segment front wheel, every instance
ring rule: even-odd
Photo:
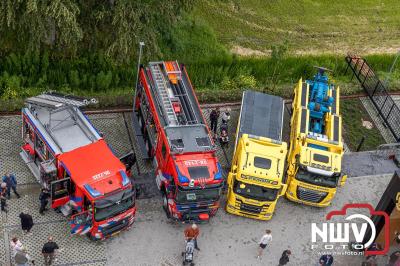
[[[166,193],[164,191],[163,196],[163,208],[166,214],[167,218],[171,218],[171,216],[168,205],[168,201]]]

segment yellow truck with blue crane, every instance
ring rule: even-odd
[[[284,178],[285,172],[284,168],[287,151],[287,144],[282,141],[282,135],[284,108],[284,103],[281,97],[274,96],[253,91],[245,91],[243,94],[239,120],[236,132],[236,140],[234,153],[232,161],[231,169],[228,175],[227,182],[228,189],[226,210],[229,213],[262,220],[267,220],[271,219],[279,197],[285,195],[286,187]]]
[[[336,193],[338,187],[344,186],[347,176],[342,174],[341,169],[341,165],[343,153],[342,130],[342,119],[339,110],[339,88],[331,84],[326,72],[326,68],[318,68],[318,71],[313,80],[308,80],[304,81],[300,79],[294,90],[294,97],[292,105],[290,144],[287,161],[287,181],[288,187],[286,193],[286,197],[292,201],[319,207],[324,207],[329,206]]]

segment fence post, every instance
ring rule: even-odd
[[[365,140],[365,136],[362,136],[362,137],[357,147],[356,152],[359,152]]]

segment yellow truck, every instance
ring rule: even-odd
[[[290,137],[290,145],[287,162],[287,180],[288,188],[286,192],[286,197],[292,201],[319,207],[324,207],[329,206],[336,193],[338,187],[344,185],[347,177],[341,173],[341,165],[343,153],[342,132],[342,119],[339,112],[339,87],[335,87],[329,80],[324,68],[319,68],[319,72],[315,75],[313,80],[299,81],[294,90],[295,95],[292,105],[291,130]]]
[[[227,182],[228,188],[226,209],[228,213],[263,220],[267,220],[271,219],[279,197],[285,195],[286,185],[283,179],[285,170],[284,168],[287,151],[287,144],[282,141],[282,134],[284,107],[283,99],[279,97],[252,91],[245,91],[243,95],[240,115],[236,132],[236,140],[234,153],[232,161],[231,169],[228,175]]]

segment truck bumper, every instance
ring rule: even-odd
[[[331,203],[331,201],[326,202],[322,203],[317,203],[305,201],[299,199],[295,196],[290,194],[288,190],[286,193],[286,198],[291,201],[299,203],[306,205],[317,207],[326,207],[330,205]]]
[[[273,215],[273,213],[266,213],[270,215],[266,216],[266,214],[261,215],[261,214],[250,213],[237,209],[234,207],[228,204],[226,206],[226,211],[231,214],[233,214],[239,216],[255,219],[267,221],[271,219]]]

